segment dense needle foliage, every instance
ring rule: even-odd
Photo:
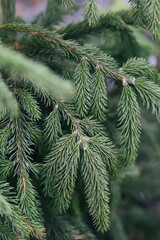
[[[152,39],[158,47],[160,40],[160,0],[131,0],[130,9],[118,12],[108,12],[102,15],[100,13],[100,2],[96,0],[85,0],[83,4],[84,21],[63,27],[57,27],[57,23],[66,15],[77,10],[80,6],[71,0],[48,0],[46,10],[30,24],[26,25],[23,20],[15,17],[15,0],[0,0],[3,18],[0,27],[0,35],[1,39],[0,48],[0,239],[50,239],[60,240],[85,239],[107,239],[123,240],[127,239],[120,219],[117,213],[117,207],[120,200],[120,189],[119,182],[127,175],[136,175],[134,166],[141,140],[141,131],[143,134],[143,111],[141,114],[142,104],[160,121],[160,95],[159,74],[156,68],[148,62],[147,58],[150,53],[146,47],[138,41],[136,34],[147,41],[144,29],[148,31]],[[110,235],[105,235],[110,228]]]

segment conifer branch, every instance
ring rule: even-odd
[[[148,62],[149,61],[143,58],[130,58],[132,59],[128,59],[126,63],[124,63],[121,70],[132,76],[138,77],[142,77],[143,76],[150,80],[154,81],[155,83],[159,83],[159,74],[155,67]]]
[[[117,153],[113,144],[110,140],[107,133],[106,132],[106,128],[97,121],[91,117],[88,118],[78,119],[74,116],[74,114],[69,107],[67,108],[65,104],[59,100],[59,102],[57,98],[56,100],[58,103],[56,106],[60,107],[58,108],[63,112],[63,116],[65,114],[69,119],[67,124],[71,123],[71,129],[73,129],[73,131],[78,137],[80,139],[79,144],[83,146],[82,147],[84,150],[86,145],[86,140],[91,142],[94,146],[94,148],[98,150],[97,151],[101,153],[101,156],[110,173],[114,175],[116,175],[116,171],[118,170],[118,166],[119,164],[116,157]],[[98,136],[94,138],[93,139],[89,137],[93,137]]]
[[[100,9],[100,5],[98,0],[85,0],[84,3],[84,14],[86,19],[89,24],[89,26],[95,26],[97,25],[99,21]]]
[[[109,180],[119,176],[119,169],[134,163],[137,154],[140,138],[141,127],[140,118],[140,110],[137,100],[138,94],[149,109],[151,107],[153,113],[160,121],[160,87],[156,84],[159,80],[159,74],[147,60],[137,57],[129,59],[127,57],[138,56],[148,54],[144,47],[138,54],[139,46],[135,28],[129,26],[135,23],[134,17],[137,16],[137,23],[150,31],[154,39],[158,40],[160,34],[157,30],[159,26],[159,5],[155,8],[158,0],[148,1],[131,0],[134,9],[117,13],[109,13],[104,16],[99,16],[98,8],[99,0],[85,0],[84,5],[85,20],[77,24],[72,24],[56,32],[48,30],[34,24],[24,25],[26,24],[11,23],[0,25],[0,30],[6,31],[4,42],[10,42],[10,47],[16,49],[16,56],[15,52],[0,44],[0,66],[2,77],[0,84],[3,89],[0,90],[0,239],[46,239],[51,238],[67,240],[84,238],[89,239],[96,239],[81,222],[83,215],[79,212],[81,208],[81,199],[85,195],[90,215],[97,230],[104,232],[109,229],[109,217],[111,205],[111,220],[118,234],[112,234],[113,237],[125,238],[119,217],[115,212],[119,197],[119,189],[115,188],[117,195],[109,202]],[[48,0],[46,11],[37,17],[36,21],[45,26],[49,26],[67,12],[67,9],[61,11],[62,3],[56,8],[57,0]],[[114,98],[123,84],[123,88],[118,107],[118,115],[114,110],[115,104],[113,100],[107,111],[107,96],[105,76],[117,80],[116,86],[107,89]],[[112,53],[118,61],[92,44],[84,44],[88,33],[96,36],[91,41],[97,40],[102,30],[107,38],[104,49]],[[37,59],[63,75],[66,80],[69,74],[77,93],[71,100],[64,101],[63,97],[70,96],[74,92],[72,85],[64,82],[48,68],[29,59],[18,53],[18,51],[33,59]],[[55,216],[55,211],[62,213],[71,206],[68,216],[70,218],[73,211],[79,210],[75,214],[79,222],[60,216]],[[7,18],[6,22],[10,22],[13,15],[9,7],[6,13]],[[16,190],[16,195],[8,184],[3,184],[6,179],[11,182]],[[118,117],[118,134],[115,134],[115,121]],[[110,139],[109,134],[114,141],[120,145],[116,151],[114,144]],[[70,38],[78,38],[84,45],[68,39]],[[14,0],[1,0],[3,4],[16,2]],[[63,4],[70,5],[73,0],[62,0]],[[118,62],[126,61],[120,69]],[[14,100],[17,111],[11,108]],[[43,191],[40,190],[39,181],[42,181]],[[104,46],[103,42],[99,41],[99,46]],[[14,42],[8,36],[14,36]],[[108,132],[103,123],[107,123]],[[21,36],[22,34],[26,36],[25,41]],[[72,195],[76,192],[72,202]],[[112,38],[114,42],[110,44]],[[125,49],[125,54],[121,51]],[[7,15],[10,11],[11,16]],[[46,231],[44,228],[45,220]],[[45,215],[42,214],[42,208]]]
[[[13,191],[13,188],[9,186],[9,184],[3,181],[0,181],[0,191],[1,201],[3,198],[3,204],[4,205],[0,204],[0,229],[2,232],[0,230],[0,235],[1,234],[6,237],[7,240],[10,236],[11,237],[15,236],[14,232],[17,235],[21,235],[21,237],[28,237],[29,235],[29,226],[27,225],[27,221],[25,221],[25,217],[20,210],[18,205],[18,202]],[[7,235],[7,228],[10,228],[10,234]],[[6,211],[4,208],[7,203],[7,208],[10,208]],[[23,219],[24,217],[24,221]]]
[[[118,72],[118,70],[115,66],[111,68],[103,60],[103,56],[100,56],[103,54],[100,54],[97,59],[97,55],[92,52],[92,55],[86,46],[86,49],[81,47],[80,45],[75,42],[68,41],[68,40],[64,41],[61,36],[59,36],[36,25],[31,25],[17,24],[13,23],[11,24],[7,24],[0,26],[0,30],[5,30],[22,32],[34,35],[35,36],[42,38],[48,42],[53,44],[55,50],[57,51],[59,48],[64,51],[66,55],[70,54],[77,60],[81,60],[82,57],[86,57],[85,58],[89,63],[95,67],[96,67],[98,63],[100,67],[101,68],[110,76],[111,76],[116,79],[123,80],[123,78],[128,79],[129,77]],[[99,51],[97,48],[96,53]],[[107,57],[110,59],[110,56]],[[101,53],[103,53],[102,50]],[[107,63],[107,58],[106,61]]]
[[[120,136],[120,142],[123,161],[124,165],[129,165],[133,163],[137,155],[138,146],[140,139],[141,124],[140,123],[140,111],[139,106],[137,102],[136,96],[134,92],[131,87],[127,84],[123,87],[123,89],[122,93],[118,107],[118,128]]]
[[[43,180],[45,193],[51,197],[54,201],[54,205],[59,211],[66,210],[69,206],[71,198],[75,185],[75,180],[77,176],[78,163],[80,159],[80,150],[82,147],[84,155],[88,148],[92,150],[92,147],[98,155],[98,160],[94,158],[94,161],[100,161],[107,167],[110,172],[115,173],[117,168],[117,160],[115,156],[116,152],[113,148],[112,144],[107,137],[101,137],[97,136],[97,138],[93,139],[86,136],[81,127],[81,120],[77,121],[75,117],[71,115],[68,109],[63,108],[63,102],[62,105],[58,104],[60,110],[62,106],[64,112],[70,119],[73,126],[74,130],[71,135],[66,135],[58,140],[56,144],[54,144],[50,152],[47,156],[45,160],[46,161],[43,167],[42,173],[44,181]],[[107,220],[104,220],[103,217],[106,213],[106,200],[102,199],[104,192],[100,191],[98,198],[100,197],[102,202],[98,203],[103,207],[102,211],[104,211],[102,217],[98,220],[101,214],[102,213],[97,213],[99,214],[95,220],[96,224],[100,231],[105,231],[107,227]],[[95,212],[101,208],[96,205]],[[89,182],[84,176],[84,181]],[[82,162],[87,160],[85,156]],[[99,172],[98,175],[102,174],[102,172]],[[88,158],[93,157],[93,154]],[[92,214],[95,216],[97,214],[91,213]],[[99,181],[98,179],[95,179],[94,184],[96,180]],[[105,211],[103,205],[105,205]],[[99,222],[102,221],[102,223]]]
[[[1,194],[0,196],[0,216],[6,215],[10,216],[8,215],[11,215],[12,210],[9,204],[6,200]]]
[[[159,32],[160,26],[160,1],[158,0],[145,0],[143,4],[143,9],[144,23],[151,34],[154,40],[159,41],[160,43],[160,30]]]
[[[159,33],[160,25],[160,18],[159,14],[160,10],[160,4],[159,0],[146,0],[142,1],[138,0],[130,0],[130,1],[133,5],[133,15],[137,23],[147,28],[151,34],[151,35],[155,41],[160,41],[160,31]]]
[[[132,6],[132,10],[133,14],[132,14],[134,18],[136,24],[137,23],[141,25],[143,24],[143,2],[140,0],[129,0],[129,2],[130,2]]]
[[[81,118],[85,117],[88,113],[91,103],[91,89],[90,82],[91,76],[89,70],[90,70],[89,67],[90,67],[88,63],[84,57],[82,57],[82,59],[80,63],[78,65],[75,71],[74,82],[74,83],[76,87],[76,101],[77,111]]]
[[[104,74],[102,70],[98,67],[100,66],[98,65],[95,67],[97,68],[93,76],[93,87],[92,85],[93,91],[93,104],[92,108],[93,116],[98,119],[98,120],[102,122],[106,121],[107,101],[108,103],[107,95],[107,91],[106,87]]]
[[[108,202],[109,202],[108,181],[108,175],[106,169],[105,171],[105,166],[99,154],[95,151],[93,147],[89,147],[84,151],[84,155],[81,161],[82,167],[81,165],[81,170],[83,179],[87,202],[90,214],[91,214],[93,221],[94,224],[99,231],[103,232],[107,230],[109,226],[109,217],[108,219],[109,209]]]
[[[97,135],[97,136],[92,137],[89,142],[90,142],[95,150],[95,151],[99,152],[104,163],[107,168],[108,172],[112,175],[114,176],[118,175],[119,161],[118,163],[117,156],[117,151],[116,151],[114,146],[110,139],[106,136],[102,136]]]
[[[17,235],[16,233],[12,232],[11,227],[10,229],[9,225],[1,225],[0,223],[0,238],[4,240],[15,240]]]
[[[60,118],[59,109],[58,111],[59,106],[60,105],[56,104],[55,105],[52,112],[49,114],[45,120],[44,129],[44,140],[47,150],[50,151],[53,145],[62,135],[62,131],[61,127]]]
[[[38,103],[34,96],[33,96],[31,92],[27,91],[26,89],[22,89],[18,88],[17,91],[18,97],[17,95],[19,102],[20,100],[20,103],[22,107],[26,112],[31,119],[32,120],[39,120],[41,118],[41,114],[40,107],[39,108]]]
[[[9,154],[9,160],[13,162],[13,166],[8,165],[6,169],[7,174],[11,173],[11,169],[13,171],[14,166],[14,174],[17,175],[18,180],[17,183],[17,195],[21,209],[25,213],[27,217],[31,217],[30,218],[32,229],[32,235],[36,235],[37,231],[38,232],[42,233],[39,235],[43,236],[43,224],[41,221],[41,213],[39,209],[39,202],[37,199],[37,193],[33,186],[29,177],[28,173],[32,168],[30,167],[31,163],[31,155],[33,151],[30,146],[33,145],[30,134],[27,130],[28,130],[27,121],[29,118],[25,119],[25,115],[20,112],[18,118],[11,118],[8,123],[6,120],[6,127],[10,125],[9,129],[11,129],[10,134],[5,143],[7,145],[5,150],[5,154]]]
[[[71,198],[72,195],[74,190],[77,173],[79,154],[79,145],[76,144],[75,138],[75,134],[70,134],[72,135],[66,135],[58,140],[47,157],[46,156],[45,170],[43,174],[45,181],[44,191],[49,195],[50,195],[55,199],[55,203],[56,209],[58,209],[60,212],[67,210],[69,206]]]
[[[81,128],[88,136],[92,137],[96,135],[103,136],[108,136],[106,128],[99,121],[95,119],[91,116],[89,117],[84,118],[79,121],[79,124]]]
[[[9,176],[13,175],[14,171],[14,167],[15,167],[14,163],[11,161],[5,160],[7,159],[2,158],[2,157],[1,155],[0,165],[1,171],[0,180],[6,181]]]
[[[147,109],[151,108],[150,107],[150,105],[152,109],[152,113],[155,114],[156,117],[159,122],[160,120],[160,87],[153,82],[152,82],[148,80],[144,77],[143,78],[139,78],[136,80],[136,84],[135,86],[137,91],[142,99],[144,104],[146,104]]]

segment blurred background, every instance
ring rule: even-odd
[[[111,227],[109,232],[105,235],[98,234],[96,238],[107,240],[160,240],[160,229],[159,225],[160,221],[160,127],[155,118],[147,111],[141,105],[142,117],[142,130],[141,143],[136,164],[125,172],[124,177],[121,183],[112,183],[111,185],[112,199],[114,199],[114,203],[111,207],[112,212]],[[91,35],[78,39],[81,43],[85,42],[94,43],[103,50],[115,57],[120,64],[121,64],[129,58],[135,56],[147,58],[159,71],[160,69],[160,54],[158,45],[152,42],[148,34],[141,29],[132,27],[133,33],[136,40],[137,44],[134,50],[138,50],[133,53],[125,40],[119,42],[118,32],[109,32],[112,30],[104,29],[103,33],[98,31]],[[16,15],[22,18],[27,23],[34,22],[37,17],[45,10],[47,4],[47,0],[16,0]],[[119,11],[123,9],[128,9],[129,5],[127,0],[105,0],[102,4],[102,13],[106,13],[109,11]],[[53,23],[53,28],[59,28],[73,21],[83,20],[83,17],[81,9],[76,8],[64,17]],[[117,97],[117,93],[115,89],[110,88],[110,98],[114,100]],[[114,101],[110,103],[112,110],[118,102]],[[0,10],[0,22],[2,22],[2,15]]]

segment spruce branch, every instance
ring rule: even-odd
[[[86,19],[89,24],[89,26],[95,26],[97,25],[99,21],[100,9],[100,4],[98,0],[85,0],[84,3],[84,14]]]
[[[142,25],[143,25],[143,1],[139,0],[129,0],[130,4],[131,2],[132,10],[132,14],[135,21],[135,23]]]
[[[154,82],[159,84],[159,74],[155,67],[149,63],[147,59],[141,58],[130,58],[132,59],[128,59],[126,63],[124,63],[121,70],[132,76],[139,77],[145,77],[150,80],[154,81]]]
[[[102,136],[96,135],[98,136],[91,137],[89,142],[90,142],[95,150],[95,151],[99,152],[102,159],[110,174],[116,176],[118,173],[119,163],[117,159],[117,150],[116,152],[115,147],[111,141],[107,136]]]
[[[76,144],[75,138],[75,134],[70,134],[72,135],[66,135],[58,140],[56,144],[53,147],[51,151],[46,158],[45,168],[45,171],[42,170],[42,174],[44,179],[45,179],[44,184],[44,191],[49,195],[51,195],[54,200],[54,205],[58,211],[62,212],[62,210],[67,210],[69,206],[71,198],[72,195],[74,190],[77,173],[79,154],[79,146],[80,145]]]
[[[160,41],[160,31],[159,33],[160,25],[160,4],[159,0],[146,0],[142,1],[140,0],[130,0],[130,1],[133,5],[133,16],[136,22],[141,25],[147,29],[148,29],[151,34],[151,35],[155,41]]]
[[[1,195],[0,196],[0,216],[6,215],[10,215],[12,211],[10,206],[6,199]]]
[[[41,117],[41,113],[39,105],[38,107],[38,103],[37,101],[31,92],[30,92],[26,89],[24,89],[18,88],[17,91],[18,96],[17,96],[20,103],[22,107],[26,112],[31,119],[32,120],[39,120]]]
[[[85,226],[76,226],[75,222],[71,224],[69,220],[54,215],[55,210],[61,213],[69,208],[76,184],[78,193],[82,191],[81,178],[83,179],[86,200],[90,214],[97,229],[102,232],[108,231],[109,223],[109,178],[118,174],[120,163],[117,157],[122,157],[122,165],[129,165],[133,163],[136,157],[139,144],[141,127],[140,120],[140,110],[137,101],[138,93],[148,108],[151,107],[158,120],[160,115],[160,88],[153,82],[158,82],[158,72],[151,66],[147,60],[140,58],[129,59],[120,69],[116,60],[93,45],[89,44],[80,45],[75,41],[63,39],[76,38],[82,36],[104,29],[109,36],[113,34],[114,38],[118,37],[123,47],[117,47],[116,59],[120,60],[136,54],[137,43],[129,24],[133,25],[134,12],[112,13],[99,17],[96,11],[98,0],[86,0],[86,14],[90,17],[81,23],[72,24],[60,31],[64,36],[59,35],[53,31],[49,31],[37,25],[29,25],[13,23],[1,25],[0,30],[21,33],[27,36],[25,40],[17,35],[18,50],[32,58],[36,57],[52,68],[64,74],[68,71],[71,79],[75,85],[76,95],[68,102],[63,100],[67,88],[63,88],[61,79],[48,69],[17,54],[15,59],[9,49],[0,47],[0,64],[4,80],[8,72],[13,70],[13,75],[3,82],[6,96],[0,96],[4,103],[5,108],[0,110],[0,180],[12,179],[17,191],[17,197],[13,197],[14,203],[10,203],[10,196],[1,192],[1,182],[0,186],[0,238],[9,239],[16,237],[22,239],[45,239],[44,218],[47,229],[47,238],[66,239],[70,240],[83,238],[90,239],[96,239],[93,235],[89,236],[84,232]],[[105,126],[101,123],[106,123],[107,96],[105,80],[106,75],[122,82],[123,88],[118,107],[118,133],[121,147],[117,150],[110,139]],[[58,1],[48,0],[46,15],[41,15],[45,25],[52,23],[56,14],[51,18],[52,10]],[[9,108],[3,99],[10,93],[17,103],[18,115],[8,115]],[[137,13],[142,20],[141,24],[152,31],[150,23],[145,24],[144,14],[146,14],[146,23],[150,17],[144,7]],[[118,216],[114,211],[113,221],[120,238],[125,238]],[[150,9],[150,2],[134,0],[136,13],[136,4],[145,2]],[[37,178],[42,181],[43,193],[38,185]],[[127,56],[119,56],[124,46]],[[107,125],[111,134],[114,123],[110,125],[110,120]],[[51,62],[50,56],[56,57],[57,63]],[[117,114],[112,112],[107,114],[115,119]],[[42,143],[40,156],[38,156],[38,147]],[[57,93],[54,87],[59,85],[59,80],[61,84]],[[82,177],[77,180],[80,169]],[[44,217],[40,200],[43,202]],[[72,87],[70,84],[68,88],[71,94]],[[47,153],[43,163],[41,158]],[[21,207],[15,208],[17,201]],[[40,190],[41,200],[37,191]],[[155,25],[157,20],[153,15]],[[77,198],[80,207],[79,194]],[[117,197],[114,203],[120,199]],[[49,208],[49,214],[45,209]],[[11,47],[15,48],[12,42]],[[48,204],[52,204],[51,209]],[[108,49],[112,51],[109,45]],[[67,2],[71,0],[63,0]],[[115,44],[119,41],[115,40]],[[116,233],[113,237],[117,237]]]
[[[107,95],[107,91],[105,81],[105,77],[103,72],[100,68],[98,64],[96,67],[96,70],[93,76],[93,87],[92,85],[93,93],[93,104],[92,108],[93,116],[99,120],[99,121],[104,122],[106,121],[106,117],[107,105],[108,100]]]
[[[1,158],[0,163],[0,167],[1,171],[0,180],[7,180],[8,177],[12,175],[13,175],[14,171],[14,163],[11,161],[9,161],[5,159]]]
[[[156,117],[159,122],[160,120],[160,87],[153,82],[148,80],[146,79],[148,78],[142,77],[144,78],[140,78],[136,79],[136,83],[135,87],[137,91],[142,99],[144,104],[146,104],[147,109],[152,108],[152,113],[155,114]]]
[[[83,118],[84,117],[88,114],[91,104],[91,88],[90,84],[91,80],[91,76],[89,70],[90,67],[89,64],[83,56],[82,59],[75,70],[74,83],[76,87],[76,105],[78,114]]]
[[[12,231],[9,225],[1,225],[0,223],[0,238],[4,240],[15,240],[15,239],[17,235],[17,233],[12,232]]]
[[[71,135],[66,135],[58,140],[52,147],[51,151],[45,159],[45,162],[43,166],[42,172],[44,188],[44,192],[52,198],[56,207],[59,211],[66,210],[69,206],[74,189],[77,176],[78,163],[80,160],[80,149],[82,149],[84,154],[82,161],[87,161],[86,154],[85,152],[96,151],[87,157],[90,159],[96,154],[96,159],[95,158],[91,161],[100,161],[102,164],[103,172],[100,168],[98,173],[94,173],[102,176],[106,165],[110,172],[115,172],[117,168],[117,160],[115,156],[116,152],[110,140],[106,137],[89,138],[81,128],[81,120],[77,120],[68,109],[66,110],[62,103],[58,103],[59,109],[63,108],[63,110],[69,119],[74,130]],[[102,207],[102,211],[98,215],[96,219],[95,218],[96,213],[92,212],[91,207],[89,207],[92,213],[95,224],[101,231],[105,231],[107,228],[107,224],[108,220],[104,219],[106,217],[106,213],[108,206],[106,206],[106,198],[107,196],[103,198],[105,190],[101,189],[98,195],[96,196],[98,200],[94,200],[97,202],[101,199],[99,203],[95,206],[95,212]],[[88,179],[85,179],[86,175],[84,178],[85,185],[88,183]],[[99,182],[100,180],[96,178],[94,182],[98,181],[97,185],[99,186]],[[103,184],[107,187],[107,182],[103,180]],[[90,130],[93,131],[95,134],[95,130]],[[96,131],[98,132],[98,126]],[[101,213],[103,214],[100,218]],[[105,174],[107,175],[107,171]]]
[[[136,157],[140,139],[141,124],[140,121],[140,111],[139,106],[137,102],[136,96],[134,92],[131,87],[127,84],[125,84],[123,88],[122,94],[118,106],[118,131],[120,135],[120,142],[123,161],[124,165],[129,165],[133,163]]]
[[[105,71],[108,76],[112,76],[114,78],[122,81],[124,77],[126,79],[130,78],[126,75],[122,74],[118,72],[117,65],[115,68],[115,66],[111,68],[108,66],[107,60],[106,58],[106,62],[103,62],[104,58],[101,59],[102,51],[99,52],[101,52],[100,57],[99,55],[97,59],[97,55],[92,52],[92,55],[86,46],[86,49],[85,49],[75,42],[66,40],[63,40],[62,37],[47,30],[43,29],[43,28],[36,25],[29,25],[10,23],[12,24],[7,24],[0,26],[0,30],[17,31],[19,32],[31,34],[38,37],[42,38],[46,41],[52,44],[53,44],[53,46],[56,51],[60,51],[61,49],[61,55],[63,51],[68,57],[70,55],[69,54],[77,60],[81,60],[82,57],[86,57],[85,58],[89,63],[95,67],[96,67],[98,63],[100,67],[101,68]],[[96,53],[99,51],[97,48]],[[110,56],[107,57],[110,59]]]
[[[19,112],[19,116],[16,118],[12,118],[7,121],[7,119],[4,123],[9,130],[7,138],[5,142],[6,147],[4,153],[9,156],[9,162],[10,160],[14,165],[9,164],[5,168],[7,169],[2,171],[4,177],[5,173],[9,174],[13,174],[17,176],[17,195],[19,202],[19,204],[23,212],[26,216],[30,218],[30,233],[38,238],[44,236],[43,223],[42,218],[42,214],[40,210],[40,206],[37,193],[32,183],[28,173],[32,170],[31,163],[32,158],[31,157],[33,151],[31,147],[33,144],[29,130],[27,121],[30,119],[21,112]],[[5,162],[3,160],[3,165]]]
[[[151,34],[151,35],[155,41],[160,41],[160,30],[159,32],[160,26],[160,1],[158,0],[145,0],[143,4],[143,14],[144,18],[143,19],[144,23]]]
[[[46,117],[44,124],[44,132],[43,130],[44,136],[44,140],[47,150],[50,151],[54,143],[63,135],[62,132],[60,120],[60,116],[58,108],[60,107],[58,106],[60,105],[56,104],[55,105],[52,112]]]
[[[0,211],[0,229],[2,229],[2,233],[1,231],[0,234],[4,235],[6,238],[7,239],[16,235],[21,235],[21,237],[28,237],[29,235],[29,227],[27,224],[26,218],[25,217],[17,204],[18,204],[17,198],[15,197],[15,193],[13,192],[13,188],[9,186],[9,184],[3,181],[0,181],[0,191],[1,201],[3,198],[3,205],[1,204],[0,208],[3,208],[3,211]],[[9,208],[8,210],[4,209],[5,207]]]
[[[88,206],[91,217],[92,215],[93,222],[96,227],[99,231],[103,232],[107,230],[109,226],[109,216],[108,218],[109,210],[109,206],[108,204],[109,200],[108,179],[108,174],[105,168],[105,165],[102,160],[100,156],[95,150],[93,146],[89,143],[89,147],[84,151],[84,155],[81,161],[82,167],[81,165],[81,170],[83,179],[85,192]]]
[[[26,216],[30,218],[30,222],[31,221],[29,234],[37,239],[43,239],[45,236],[44,228],[42,218],[42,212],[41,212],[39,199],[37,191],[35,189],[32,184],[28,174],[23,169],[23,171],[19,177],[17,185],[17,196],[19,200],[19,204],[22,210],[25,214]]]
[[[80,126],[83,131],[89,136],[92,137],[97,135],[106,137],[107,136],[108,136],[107,130],[105,126],[99,121],[96,119],[92,117],[94,116],[90,116],[85,118],[84,118],[79,121]]]

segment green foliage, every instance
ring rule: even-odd
[[[99,1],[95,0],[85,0],[83,4],[83,9],[84,15],[88,22],[90,26],[93,26],[97,24],[99,19],[100,11],[100,6]],[[74,0],[62,0],[62,2],[64,5],[64,6],[68,7],[72,7],[74,4],[75,6],[75,4]]]
[[[99,1],[95,0],[86,0],[84,4],[84,12],[85,16],[87,19],[90,26],[94,26],[97,25],[99,18],[100,6]]]
[[[70,200],[74,190],[77,173],[79,154],[79,146],[75,141],[75,134],[70,134],[72,135],[67,135],[59,139],[59,140],[55,145],[48,156],[47,159],[43,173],[45,181],[45,191],[48,195],[52,195],[55,199],[55,209],[59,210],[61,212],[69,207]]]
[[[126,72],[131,75],[136,76],[134,77],[139,77],[143,76],[149,79],[150,80],[154,81],[154,82],[159,84],[159,74],[155,67],[148,62],[148,60],[141,58],[132,58],[128,60],[127,61],[125,64],[123,64],[122,70]]]
[[[97,119],[103,122],[104,120],[105,122],[106,116],[107,104],[108,98],[107,100],[107,95],[106,91],[107,91],[105,83],[105,79],[104,74],[100,68],[98,64],[97,67],[95,74],[93,76],[93,90],[94,88],[93,95],[93,109],[92,107],[93,114]]]
[[[90,105],[91,99],[91,91],[90,82],[91,76],[89,70],[89,65],[84,56],[83,58],[77,67],[75,71],[75,74],[74,81],[77,91],[76,90],[76,95],[77,111],[82,118],[86,116],[88,113]]]
[[[56,104],[52,112],[46,117],[44,127],[44,142],[47,143],[46,146],[47,149],[50,150],[51,150],[53,144],[57,141],[60,136],[62,136],[62,132],[60,120],[60,115],[58,109],[58,104]]]
[[[152,110],[152,113],[155,114],[158,121],[160,120],[160,87],[158,86],[154,83],[150,81],[145,78],[138,78],[136,81],[136,89],[141,97],[143,101],[144,104],[146,104],[148,110],[149,109],[151,105]]]
[[[52,239],[59,240],[86,239],[127,239],[123,226],[122,220],[117,211],[118,205],[121,200],[120,186],[114,181],[134,174],[138,171],[136,167],[132,166],[135,161],[140,143],[141,127],[141,111],[139,103],[140,98],[149,110],[150,107],[159,122],[160,116],[160,99],[159,72],[142,56],[148,56],[148,51],[138,43],[136,35],[139,30],[132,26],[137,23],[150,31],[155,40],[159,40],[159,0],[141,1],[137,0],[133,1],[133,10],[109,13],[99,16],[99,2],[95,0],[86,0],[83,5],[85,20],[79,23],[74,23],[53,32],[52,24],[56,24],[69,12],[76,8],[74,2],[66,0],[61,3],[52,0],[48,0],[46,10],[40,16],[35,19],[34,24],[24,24],[14,23],[15,1],[2,1],[3,20],[5,24],[0,26],[0,32],[8,33],[2,36],[2,43],[0,49],[0,180],[0,239]],[[142,108],[142,126],[144,129],[144,117]],[[145,38],[144,32],[140,30],[140,35]],[[109,238],[106,232],[110,226]],[[14,32],[14,42],[10,37]],[[16,51],[8,49],[16,47]],[[49,27],[50,31],[42,27]],[[64,8],[63,4],[71,9]],[[94,228],[102,233],[97,233]],[[35,59],[42,63],[36,63]],[[68,77],[71,82],[66,81]],[[6,47],[3,42],[7,42]],[[108,55],[113,52],[113,56]]]
[[[43,91],[43,89],[49,92],[49,88],[50,89],[58,94],[58,90],[62,93],[68,93],[69,95],[72,94],[72,90],[73,90],[70,84],[66,82],[62,82],[58,76],[53,74],[47,67],[43,66],[40,64],[29,60],[25,57],[16,52],[16,54],[8,48],[0,46],[0,63],[3,67],[7,67],[11,70],[15,70],[16,74],[23,75],[23,77],[27,78],[32,83],[33,87],[40,91],[40,90]],[[66,90],[68,87],[68,91]]]
[[[84,155],[82,159],[82,168],[81,170],[84,183],[88,207],[94,223],[98,230],[102,231],[102,232],[106,231],[109,225],[109,217],[108,219],[109,210],[108,201],[109,203],[108,182],[108,175],[106,170],[105,172],[105,165],[100,157],[100,155],[95,151],[94,150],[92,143],[91,146],[84,151]]]
[[[18,98],[19,102],[20,102],[23,109],[28,115],[31,119],[35,120],[39,120],[41,117],[41,112],[39,107],[37,101],[33,95],[25,89],[19,89],[17,90]]]
[[[2,6],[3,20],[3,24],[8,22],[12,22],[14,20],[15,14],[15,6],[16,0],[3,0],[1,1],[2,3],[1,2]]]
[[[65,210],[69,207],[70,201],[73,194],[74,189],[77,176],[78,162],[80,162],[80,147],[82,147],[84,153],[81,162],[82,165],[81,168],[82,175],[85,186],[85,190],[90,213],[92,216],[95,224],[99,230],[104,231],[108,228],[108,193],[107,187],[108,183],[107,173],[104,169],[106,162],[110,168],[115,170],[116,159],[114,155],[115,151],[111,149],[112,146],[108,139],[98,137],[89,139],[88,137],[80,136],[79,135],[78,131],[74,131],[71,135],[66,135],[58,140],[51,151],[48,155],[46,160],[45,167],[42,171],[45,187],[44,189],[46,194],[53,198],[54,202],[55,209],[60,211]],[[103,143],[104,149],[101,148]],[[94,180],[90,177],[93,176]],[[98,192],[96,193],[95,188]],[[113,164],[113,166],[109,165]]]
[[[160,39],[160,34],[159,30],[160,24],[159,19],[160,3],[158,0],[154,0],[154,1],[149,0],[144,2],[144,10],[143,8],[144,14],[144,22],[147,28],[150,32],[154,40],[159,41]]]
[[[81,38],[80,37],[90,33],[94,33],[96,31],[103,30],[104,27],[107,28],[122,29],[120,30],[125,29],[127,28],[127,24],[125,23],[124,18],[126,19],[128,16],[127,12],[123,17],[122,19],[121,12],[117,12],[119,13],[108,13],[105,15],[101,15],[100,14],[99,21],[96,25],[92,26],[89,26],[87,21],[86,20],[77,23],[73,22],[66,26],[59,29],[58,31],[59,33],[64,35],[64,39],[68,39],[73,38],[73,39],[77,38]]]
[[[18,237],[28,236],[29,226],[27,222],[26,220],[25,222],[25,217],[20,210],[17,205],[18,202],[13,192],[13,188],[10,187],[8,183],[4,182],[1,181],[0,188],[0,235],[2,238],[3,239],[15,239],[15,236],[18,234],[22,235]]]
[[[146,27],[150,32],[154,40],[159,41],[160,39],[160,35],[159,31],[160,25],[159,16],[160,8],[160,4],[159,0],[146,0],[142,1],[138,0],[130,0],[130,1],[133,5],[133,15],[137,23],[141,25]]]
[[[129,165],[134,162],[135,159],[137,155],[137,150],[139,145],[140,137],[141,126],[140,121],[140,111],[136,96],[134,92],[131,87],[127,84],[123,89],[118,108],[118,124],[120,136],[121,150],[123,154],[124,164]]]
[[[0,225],[0,235],[1,239],[8,240],[14,240],[16,236],[16,234],[10,231],[12,230],[8,227],[10,226],[6,226]]]

